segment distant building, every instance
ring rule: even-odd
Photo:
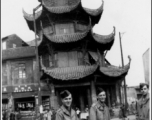
[[[150,78],[149,73],[149,49],[147,49],[145,53],[143,54],[143,58],[144,72],[145,78],[145,82],[149,84],[149,76]]]
[[[35,94],[35,90],[37,90],[37,83],[35,72],[35,47],[31,47],[25,42],[20,38],[16,35],[15,34],[2,38],[2,110],[6,110],[11,108],[16,111],[17,109],[16,105],[17,106],[22,110],[26,110],[30,109],[30,110],[34,109],[35,103],[34,105],[35,98],[33,97]],[[23,101],[26,99],[28,101],[26,105]],[[26,98],[25,97],[29,96]]]
[[[131,104],[132,101],[139,100],[142,94],[141,94],[139,86],[130,86],[132,87],[127,87],[127,99],[129,104]]]
[[[25,42],[19,37],[15,34],[13,34],[2,38],[2,50],[5,50],[9,48],[13,48],[27,46],[29,45]]]

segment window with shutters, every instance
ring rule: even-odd
[[[6,41],[2,42],[2,50],[5,50],[6,48]]]
[[[44,66],[47,67],[53,67],[53,63],[52,56],[51,56],[48,54],[44,55],[43,54],[42,61]]]
[[[26,78],[28,77],[27,74],[26,66],[25,62],[21,62],[23,63],[12,63],[11,68],[12,83],[14,85],[18,84],[22,84],[26,83]]]
[[[26,71],[25,64],[19,64],[18,69],[19,67],[18,71],[19,69],[19,79],[25,79],[26,77]]]

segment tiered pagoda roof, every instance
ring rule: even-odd
[[[42,10],[37,12],[35,15],[35,21],[33,14],[28,14],[23,10],[24,17],[30,29],[34,31],[34,20],[36,24],[36,32],[39,37],[38,43],[39,49],[39,55],[43,57],[43,54],[47,52],[48,49],[48,55],[58,54],[58,52],[65,51],[69,48],[71,50],[76,51],[76,47],[81,47],[80,48],[83,56],[82,58],[85,59],[86,53],[92,52],[97,53],[98,49],[102,54],[105,51],[110,50],[114,42],[115,36],[115,26],[113,32],[108,35],[100,35],[93,32],[94,25],[98,23],[100,19],[103,12],[103,7],[104,3],[103,0],[101,5],[98,9],[94,9],[84,8],[82,5],[81,0],[65,0],[61,1],[57,0],[40,0],[42,6]],[[92,74],[98,70],[103,74],[110,77],[117,77],[121,76],[125,74],[126,75],[128,71],[130,66],[130,62],[125,67],[121,68],[110,66],[103,66],[99,64],[99,56],[89,56],[93,59],[97,59],[91,63],[83,64],[75,66],[59,67],[49,66],[51,67],[46,67],[41,60],[41,68],[44,72],[50,76],[55,79],[62,80],[74,80],[82,78],[88,76]],[[64,32],[59,33],[62,26]],[[57,50],[52,52],[52,49]],[[65,28],[68,26],[70,28]],[[74,49],[72,48],[70,47],[75,47]]]
[[[67,20],[71,20],[88,21],[89,23],[89,18],[91,18],[92,22],[91,21],[92,25],[94,25],[98,23],[101,17],[103,11],[103,7],[104,3],[103,0],[101,5],[98,9],[94,9],[84,8],[82,5],[81,0],[65,0],[68,2],[64,4],[66,5],[58,5],[56,6],[54,2],[56,2],[53,0],[42,0],[42,10],[35,13],[35,19],[38,27],[39,26],[40,28],[40,21],[45,18],[48,19],[48,16],[51,22],[55,22],[60,21],[64,14],[64,17],[67,16]],[[33,22],[34,22],[34,18],[33,14],[29,14],[27,13],[23,10],[24,17],[26,20],[30,29],[34,31]],[[81,17],[81,18],[79,17],[80,15]]]

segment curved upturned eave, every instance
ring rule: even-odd
[[[120,77],[124,75],[128,75],[127,74],[130,68],[131,59],[129,57],[129,63],[123,67],[118,67],[112,66],[104,67],[100,66],[100,72],[107,76],[112,77]]]
[[[98,66],[97,64],[92,65],[90,66],[84,65],[72,67],[68,67],[56,68],[48,68],[44,67],[43,62],[42,64],[42,59],[41,62],[41,67],[44,72],[50,76],[55,79],[62,80],[77,80],[88,76],[94,73],[96,70]]]
[[[43,36],[44,36],[49,40],[52,42],[57,43],[66,43],[75,42],[81,40],[88,35],[89,30],[90,32],[91,26],[91,20],[86,30],[84,31],[71,33],[67,34],[62,34],[60,35],[56,34],[58,35],[51,33],[46,33],[48,34],[44,33],[43,32]]]
[[[97,42],[101,44],[113,43],[112,42],[114,41],[115,33],[115,26],[114,29],[112,33],[108,35],[101,35],[91,32],[93,39]]]
[[[83,7],[84,11],[91,16],[97,16],[101,14],[102,14],[103,11],[104,1],[102,0],[102,2],[101,6],[97,9],[91,9]]]
[[[74,4],[73,5],[61,6],[54,7],[49,4],[51,3],[46,1],[48,0],[43,0],[42,3],[43,5],[49,12],[59,14],[66,13],[71,11],[77,8],[77,7],[81,2],[81,0],[79,0]]]
[[[52,42],[57,43],[66,43],[75,42],[79,40],[80,40],[86,36],[87,36],[88,31],[86,31],[81,33],[79,32],[80,33],[66,34],[62,35],[58,35],[44,34],[44,36]]]
[[[33,14],[29,14],[24,11],[24,9],[21,11],[23,11],[23,15],[26,20],[29,21],[34,21],[34,17]],[[36,19],[37,21],[38,17],[39,19],[42,14],[42,10],[41,10],[36,13],[35,14],[35,21]]]

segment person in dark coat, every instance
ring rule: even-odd
[[[149,117],[150,113],[149,115],[150,100],[148,90],[149,92],[149,85],[145,83],[141,84],[140,83],[140,87],[142,94],[142,95],[141,99],[137,102],[137,119],[140,120],[149,120],[150,116]]]
[[[6,114],[6,110],[5,110],[2,112],[3,116],[3,120],[6,120],[6,116],[7,118]]]
[[[127,117],[125,113],[125,105],[123,103],[120,107],[119,118],[126,118]]]
[[[92,104],[91,108],[90,109],[89,120],[110,120],[110,113],[108,108],[105,103],[106,97],[106,93],[102,88],[98,88],[97,93],[98,97],[97,95],[97,102]]]
[[[65,90],[60,93],[62,104],[62,105],[59,109],[58,111],[57,109],[55,120],[78,120],[78,118],[75,110],[71,108],[72,101],[72,97],[71,93],[67,90]]]
[[[17,120],[21,120],[22,117],[19,109],[16,111],[18,112],[16,116]]]
[[[11,112],[10,115],[10,120],[15,120],[15,116],[14,112]]]

